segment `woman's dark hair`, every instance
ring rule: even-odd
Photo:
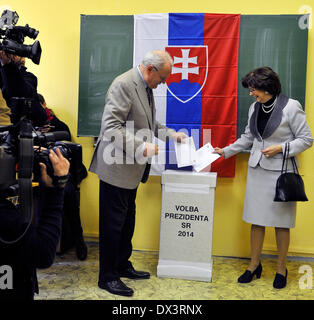
[[[281,85],[279,77],[270,67],[260,67],[248,73],[242,80],[242,86],[245,88],[252,88],[269,92],[272,95],[278,95],[281,91]]]

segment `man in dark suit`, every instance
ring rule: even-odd
[[[125,285],[119,278],[124,277],[135,279],[147,279],[151,276],[148,272],[138,271],[134,269],[129,259],[132,253],[132,239],[135,223],[135,203],[137,188],[140,182],[147,182],[150,166],[148,159],[158,154],[158,146],[152,143],[154,136],[165,141],[170,138],[180,141],[187,136],[183,133],[176,132],[157,122],[155,106],[152,90],[156,88],[159,84],[164,83],[171,72],[173,63],[172,59],[166,51],[152,51],[147,53],[141,64],[117,77],[111,85],[107,93],[101,129],[89,171],[97,174],[100,180],[99,234],[100,258],[99,287],[115,294],[126,296],[133,296],[133,290]]]

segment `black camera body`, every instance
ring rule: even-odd
[[[47,145],[47,148],[35,150],[34,155],[34,180],[38,181],[40,178],[40,169],[39,162],[44,163],[46,166],[48,175],[52,177],[54,173],[53,167],[49,158],[50,148],[54,151],[58,148],[61,152],[64,157],[70,162],[70,171],[71,177],[75,185],[78,185],[86,176],[86,170],[82,163],[82,146],[79,144],[68,142],[57,141]],[[68,132],[54,132],[59,135]]]
[[[49,158],[49,150],[59,148],[63,156],[70,161],[71,174],[75,177],[79,177],[82,173],[78,172],[82,162],[82,149],[81,145],[69,142],[62,142],[56,140],[70,140],[69,132],[60,132],[44,133],[36,132],[32,134],[33,144],[39,147],[32,150],[33,155],[25,154],[21,155],[21,153],[19,137],[9,131],[0,133],[0,194],[6,196],[4,197],[17,195],[18,187],[14,187],[17,183],[16,175],[17,173],[17,169],[21,164],[20,156],[23,156],[23,163],[24,169],[31,170],[33,173],[33,181],[39,181],[40,177],[40,168],[39,163],[41,162],[45,164],[47,168],[47,173],[52,177],[54,173],[53,167]],[[2,130],[3,130],[8,127],[3,127]]]
[[[37,131],[32,134],[35,147],[33,153],[33,161],[28,161],[28,157],[24,157],[24,162],[26,167],[31,167],[34,181],[39,181],[40,177],[40,162],[46,165],[48,175],[52,177],[54,173],[53,167],[49,158],[50,148],[54,151],[58,148],[62,154],[70,163],[70,173],[73,181],[77,186],[86,176],[86,170],[82,163],[82,145],[66,141],[71,139],[69,133],[65,131],[42,133]],[[11,187],[17,184],[16,175],[19,164],[19,138],[16,139],[14,133],[13,135],[8,131],[0,133],[0,194],[7,196],[14,196],[17,189],[16,187]]]
[[[40,42],[36,40],[32,45],[27,45],[23,44],[25,37],[28,37],[35,40],[39,32],[36,29],[30,28],[27,23],[24,27],[22,26],[15,26],[19,18],[18,13],[7,10],[4,10],[0,19],[0,40],[3,40],[0,43],[0,50],[2,50],[9,54],[30,58],[35,64],[39,64],[41,55],[41,49]]]

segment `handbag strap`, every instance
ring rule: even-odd
[[[285,172],[289,171],[288,170],[288,164],[290,149],[290,144],[288,141],[287,146],[287,152],[285,160],[286,161],[285,164]]]
[[[281,173],[282,174],[286,172],[287,172],[287,160],[289,153],[289,143],[285,143],[285,149],[284,151],[282,164]]]
[[[299,173],[298,168],[296,164],[295,157],[292,157],[291,160],[292,161],[293,169],[294,173],[300,174]]]
[[[282,165],[281,174],[287,172],[288,163],[288,159],[290,150],[290,143],[288,142],[289,143],[285,143],[285,149],[283,157],[283,161]],[[293,172],[299,174],[295,159],[295,157],[291,157],[292,166],[293,168]]]

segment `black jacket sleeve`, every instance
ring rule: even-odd
[[[51,266],[54,260],[56,249],[61,233],[61,225],[63,202],[63,189],[48,188],[44,188],[42,194],[42,209],[36,225],[32,224],[25,234],[19,241],[15,241],[23,234],[26,228],[23,215],[19,211],[13,204],[6,200],[0,198],[0,237],[7,241],[15,242],[8,245],[0,242],[0,265],[8,265],[12,267],[13,271],[13,290],[0,290],[0,300],[8,300],[33,299],[34,292],[38,292],[38,285],[36,273],[36,268],[45,268]]]
[[[34,263],[34,268],[48,268],[53,264],[58,243],[60,239],[63,207],[63,196],[64,190],[56,188],[44,188],[40,200],[42,206],[39,215],[37,224],[30,229],[28,241],[31,249],[30,255],[33,257],[31,259]]]

